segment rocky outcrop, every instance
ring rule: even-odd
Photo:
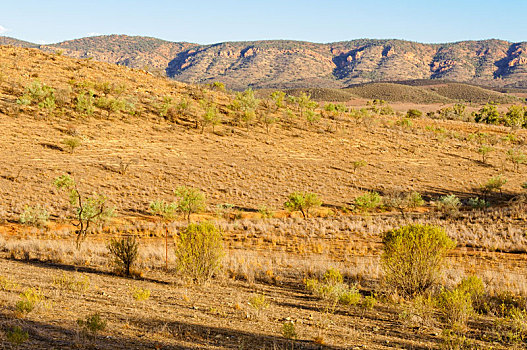
[[[293,41],[274,41],[232,42],[209,45],[170,42],[154,38],[111,35],[78,39],[55,44],[40,46],[10,38],[0,38],[0,44],[34,46],[49,51],[62,50],[64,54],[79,58],[92,57],[97,60],[157,71],[184,82],[203,83],[219,81],[234,89],[257,88],[290,88],[311,86],[324,87],[342,87],[354,84],[375,81],[394,81],[420,79],[442,79],[499,86],[527,86],[527,43],[514,43],[498,40],[470,41],[442,44],[424,44],[400,40],[374,40],[364,39],[324,44]]]

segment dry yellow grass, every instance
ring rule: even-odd
[[[521,192],[525,177],[504,160],[508,148],[525,150],[525,130],[514,130],[516,141],[504,138],[511,132],[508,128],[422,118],[403,124],[400,117],[372,115],[360,118],[325,115],[317,125],[298,119],[290,126],[278,122],[268,135],[262,125],[256,122],[249,131],[237,123],[230,109],[233,95],[150,76],[144,72],[85,60],[75,60],[30,49],[0,48],[0,124],[0,229],[0,276],[19,284],[11,288],[0,288],[0,328],[4,335],[11,326],[20,325],[30,333],[25,348],[75,348],[92,345],[101,348],[290,348],[292,343],[281,335],[281,327],[288,317],[294,321],[299,339],[293,346],[315,350],[321,342],[330,348],[436,348],[440,342],[441,320],[432,327],[416,331],[398,318],[403,306],[382,297],[373,309],[331,305],[308,294],[301,281],[304,277],[319,276],[329,267],[338,267],[350,282],[357,283],[363,295],[382,290],[379,262],[382,232],[410,223],[429,223],[442,226],[459,244],[449,257],[449,269],[444,282],[448,287],[472,272],[481,276],[492,293],[507,289],[521,296],[527,292],[523,271],[526,262],[525,207],[521,203],[511,206],[505,201]],[[205,287],[184,284],[182,276],[164,269],[164,225],[148,214],[148,202],[158,199],[174,200],[173,190],[183,184],[204,190],[208,201],[208,212],[191,216],[193,221],[212,219],[224,232],[226,254],[222,273]],[[15,104],[26,86],[36,79],[58,89],[77,83],[126,85],[122,97],[134,102],[141,115],[114,113],[108,120],[106,112],[97,109],[92,116],[82,116],[70,106],[50,113],[38,107]],[[72,173],[84,194],[104,193],[116,209],[117,217],[91,234],[80,252],[75,249],[67,199],[52,187],[53,180],[63,173]],[[371,190],[387,193],[394,190],[420,191],[428,203],[404,218],[394,211],[386,213],[350,214],[347,209],[357,196]],[[440,195],[454,193],[464,199],[481,195],[478,186],[499,173],[508,179],[502,195],[491,196],[492,208],[485,211],[464,210],[459,218],[441,217],[433,205]],[[138,234],[142,247],[140,262],[141,279],[133,280],[115,276],[109,263],[106,247],[107,238],[125,233]],[[306,220],[282,210],[288,194],[295,191],[316,192],[326,205]],[[224,120],[215,133],[193,129],[194,121],[203,112],[198,101],[206,96],[217,104]],[[22,318],[13,307],[25,287],[40,287],[47,302]],[[191,103],[190,113],[174,118],[182,125],[171,123],[158,115],[158,106],[167,95],[177,102],[186,97]],[[95,339],[85,339],[75,321],[97,311],[108,321],[108,328]],[[41,229],[17,223],[25,205],[43,205],[51,215],[51,221]],[[491,316],[481,316],[470,329],[470,338],[483,347],[490,345],[484,337],[493,323]],[[64,272],[71,278],[89,278],[89,288],[82,293],[62,290],[55,282]],[[256,315],[247,302],[255,294],[265,294],[271,306]],[[169,264],[173,267],[173,238],[186,224],[178,220],[169,224]],[[487,165],[480,162],[477,150],[481,142],[495,144]],[[83,140],[73,153],[61,149],[63,138],[73,135]],[[233,215],[218,219],[217,204],[234,204]],[[141,303],[133,298],[131,290],[147,288],[152,296]],[[256,211],[266,205],[276,217],[263,220]],[[368,164],[354,172],[352,162],[363,160]],[[7,347],[7,340],[2,336],[0,346]],[[127,172],[119,171],[130,161]]]

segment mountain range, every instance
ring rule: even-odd
[[[513,88],[527,87],[527,42],[514,43],[496,39],[476,41],[464,41],[442,44],[429,44],[398,40],[361,39],[330,43],[316,43],[284,40],[229,42],[207,45],[183,42],[172,42],[150,37],[118,35],[108,35],[83,38],[46,45],[40,45],[8,37],[0,37],[0,44],[34,48],[50,52],[55,52],[77,58],[88,58],[155,72],[183,82],[194,83],[209,83],[217,81],[224,83],[227,87],[238,90],[248,88],[287,88],[310,87],[342,88],[352,85],[371,82],[401,81],[419,79],[439,79],[498,87]]]

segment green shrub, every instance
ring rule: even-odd
[[[422,225],[409,225],[385,233],[383,239],[384,250],[381,259],[381,265],[384,272],[384,280],[388,286],[408,296],[413,296],[425,292],[437,283],[444,268],[444,257],[449,250],[455,247],[455,243],[448,237],[443,229],[434,226]]]
[[[117,113],[124,110],[126,106],[125,101],[118,99],[102,96],[104,97],[100,97],[95,100],[95,106],[106,111],[107,113],[107,118],[111,118],[110,117],[112,113]]]
[[[293,211],[300,211],[305,219],[309,216],[309,211],[313,208],[319,207],[322,203],[317,194],[312,193],[308,192],[294,192],[288,196],[288,200],[286,201],[284,205],[288,210]]]
[[[404,128],[410,128],[414,125],[413,124],[411,120],[412,119],[406,118],[402,118],[396,122],[396,125],[400,126]]]
[[[268,208],[265,206],[263,206],[259,208],[258,211],[260,214],[262,219],[266,219],[271,218],[274,216],[273,212]]]
[[[135,300],[138,301],[143,301],[148,300],[151,294],[151,293],[149,289],[137,288],[132,291],[132,295]]]
[[[42,83],[38,80],[34,80],[27,86],[25,90],[24,95],[17,100],[17,103],[22,105],[37,104],[40,108],[44,108],[53,109],[55,106],[54,89]]]
[[[490,203],[484,199],[483,198],[475,197],[473,198],[469,198],[468,203],[469,206],[475,209],[484,209],[489,207],[490,205]]]
[[[85,275],[79,279],[74,276],[70,276],[63,272],[61,277],[53,279],[53,284],[57,286],[58,288],[74,292],[78,292],[83,293],[87,291],[90,285],[89,277]]]
[[[368,310],[372,310],[375,306],[377,304],[377,300],[375,296],[376,295],[367,295],[363,300],[361,304],[362,307],[368,309]]]
[[[417,118],[422,116],[422,112],[420,110],[414,109],[409,109],[406,114],[406,117],[409,118]]]
[[[90,197],[86,197],[82,196],[74,179],[67,175],[63,175],[55,179],[54,186],[59,190],[66,192],[69,198],[70,204],[74,208],[76,223],[73,224],[79,228],[76,230],[77,240],[77,248],[80,248],[81,243],[84,239],[91,228],[91,224],[95,224],[105,222],[115,215],[114,214],[113,208],[107,205],[107,200],[105,196],[96,194]]]
[[[359,161],[353,161],[352,163],[353,171],[355,174],[357,170],[367,165],[367,162],[363,160],[357,160]]]
[[[176,203],[168,203],[163,200],[155,200],[157,201],[150,202],[149,209],[151,214],[162,217],[165,220],[172,220],[175,218],[178,207]]]
[[[482,162],[486,164],[487,162],[487,155],[493,151],[494,151],[494,148],[490,146],[486,145],[483,145],[479,147],[477,151],[482,157]]]
[[[201,122],[202,127],[201,132],[203,133],[205,129],[206,126],[211,125],[212,127],[212,131],[214,134],[215,130],[215,126],[221,123],[221,116],[219,113],[217,106],[213,105],[215,106],[211,106],[205,107],[205,111],[202,115]]]
[[[489,179],[485,184],[481,185],[481,191],[485,194],[489,194],[497,190],[501,193],[502,191],[502,187],[507,183],[507,179],[503,178],[502,175],[498,175]]]
[[[91,333],[92,336],[95,336],[98,332],[102,331],[107,328],[107,324],[106,320],[102,319],[99,313],[95,313],[86,317],[83,321],[83,319],[79,319],[77,320],[77,324],[81,327],[83,331]]]
[[[474,313],[471,295],[468,290],[457,287],[451,290],[443,290],[438,297],[438,304],[445,317],[446,320],[451,328],[456,329],[463,329],[470,316]]]
[[[486,105],[481,108],[480,109],[476,114],[475,112],[475,122],[478,122],[490,124],[497,124],[501,123],[502,119],[497,109],[497,105],[487,103]]]
[[[175,252],[178,269],[186,276],[190,277],[195,283],[202,283],[208,281],[220,268],[223,255],[222,235],[216,226],[209,222],[203,222],[198,224],[189,224],[187,228],[179,233],[179,238],[176,243],[176,248]]]
[[[346,305],[357,305],[362,299],[362,297],[358,290],[355,286],[350,286],[343,282],[343,278],[340,272],[336,269],[330,268],[324,274],[321,281],[313,278],[305,280],[306,289],[319,298],[328,300]]]
[[[378,193],[374,191],[372,192],[368,192],[365,194],[361,196],[355,198],[354,203],[355,207],[360,210],[366,211],[367,210],[371,210],[379,208],[382,205],[383,201],[382,196]]]
[[[38,303],[39,304],[44,298],[44,297],[39,289],[29,288],[23,291],[25,292],[20,293],[20,299],[15,306],[17,311],[21,313],[28,313],[32,311]]]
[[[205,209],[205,196],[200,190],[193,188],[185,186],[179,186],[175,191],[176,196],[180,198],[179,199],[177,205],[178,210],[182,212],[189,223],[190,223],[190,215],[201,211]]]
[[[34,226],[39,227],[44,227],[47,222],[49,218],[49,214],[46,209],[38,205],[34,207],[28,206],[26,205],[19,219],[20,223]]]
[[[443,196],[439,198],[439,200],[437,204],[437,208],[446,215],[457,215],[461,206],[461,203],[459,199],[456,195],[452,194],[444,196]]]
[[[138,253],[139,243],[134,236],[128,236],[118,239],[112,239],[107,246],[109,252],[113,259],[114,264],[127,276],[130,276],[131,268],[136,261],[138,257]]]
[[[290,339],[296,339],[297,337],[297,335],[294,323],[291,321],[285,321],[282,326],[282,334],[285,338]]]
[[[15,326],[7,331],[6,333],[6,337],[8,341],[18,347],[22,344],[28,340],[29,336],[27,331],[23,331],[21,327],[17,326]]]
[[[268,308],[270,304],[269,303],[265,295],[263,294],[253,294],[249,299],[249,300],[248,304],[253,308],[259,312]]]
[[[77,112],[87,115],[89,115],[93,114],[94,110],[94,99],[93,92],[91,91],[86,91],[79,93],[76,97],[76,107],[75,107]]]
[[[319,122],[321,118],[321,115],[312,110],[307,110],[305,111],[305,115],[307,122],[311,125],[313,125]]]
[[[511,127],[516,127],[518,128],[527,126],[527,112],[524,106],[517,105],[513,105],[509,107],[507,112],[503,118],[505,125]]]
[[[74,137],[68,137],[70,138],[65,138],[62,142],[64,145],[70,149],[70,153],[74,154],[74,150],[82,144],[82,140],[80,138]]]
[[[527,339],[527,310],[516,307],[514,307],[509,310],[507,315],[503,319],[499,319],[495,324],[497,340],[503,343],[510,344],[523,344]]]
[[[415,191],[407,193],[401,192],[396,192],[389,195],[384,198],[384,204],[389,207],[399,210],[404,218],[405,214],[405,211],[419,207],[425,204],[420,193]]]
[[[520,164],[523,164],[527,162],[527,156],[521,150],[517,149],[509,149],[507,152],[507,159],[511,161],[511,163],[513,163],[515,172],[518,172]]]

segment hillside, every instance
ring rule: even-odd
[[[190,85],[131,68],[29,48],[0,47],[0,265],[0,349],[310,349],[437,349],[460,343],[478,349],[519,349],[525,346],[527,214],[523,200],[526,163],[511,163],[508,152],[527,153],[527,130],[453,120],[405,117],[396,113],[431,106],[407,102],[397,110],[380,113],[371,102],[330,109],[314,106],[308,112],[296,99],[254,101],[250,92],[239,95],[217,86]],[[437,225],[457,244],[445,255],[441,274],[426,297],[407,298],[386,285],[381,260],[385,232],[409,224]],[[200,285],[182,269],[182,235],[191,223],[207,221],[217,228],[220,238],[202,259],[207,263],[218,250],[219,261],[206,283]],[[56,187],[57,177],[67,174],[76,181],[75,191],[86,198],[105,199],[115,215],[91,228],[80,248],[75,246],[77,204],[72,195]],[[175,189],[186,185],[202,192],[206,202],[186,219],[178,211],[174,217],[158,217],[151,212],[152,201],[176,203]],[[480,305],[471,300],[450,308],[438,303],[466,277],[481,277]],[[125,275],[108,248],[114,240],[134,237],[139,247],[131,277]],[[322,202],[305,216],[284,204],[294,191],[315,193]],[[417,191],[420,199],[414,207],[400,209],[395,201]],[[452,194],[459,202],[452,213],[441,206]],[[499,190],[485,191],[481,185],[505,178]],[[459,310],[463,313],[460,323],[447,317]],[[342,95],[310,90],[320,98]],[[482,161],[481,145],[493,145]],[[378,93],[391,88],[377,83]],[[328,282],[330,272],[338,284]]]
[[[205,83],[220,81],[231,88],[240,90],[248,87],[259,88],[300,88],[304,87],[339,88],[359,83],[421,79],[441,79],[500,87],[525,87],[527,74],[527,44],[497,40],[467,41],[443,44],[424,44],[400,40],[382,40],[364,39],[324,44],[293,41],[273,41],[231,42],[206,45],[170,42],[154,38],[119,35],[83,38],[39,47],[49,51],[61,50],[68,55],[81,58],[92,57],[97,60],[140,68],[147,68],[184,82]],[[39,46],[3,37],[0,42],[20,46]]]

